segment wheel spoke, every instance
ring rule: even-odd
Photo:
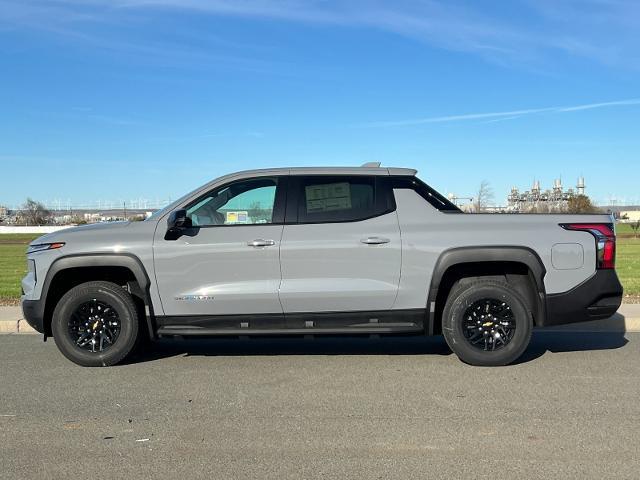
[[[89,340],[86,339],[90,336],[90,332],[84,332],[80,338],[79,337],[76,343],[77,344],[80,346],[84,346]]]

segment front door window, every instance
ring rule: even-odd
[[[208,193],[187,209],[187,214],[191,219],[194,226],[219,226],[257,224],[272,224],[277,184],[277,179],[263,178],[238,182],[227,185]]]

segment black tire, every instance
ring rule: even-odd
[[[524,298],[506,282],[491,279],[460,282],[453,287],[449,295],[443,312],[442,325],[443,334],[449,347],[463,362],[478,366],[498,366],[507,365],[518,359],[524,352],[529,344],[533,327],[532,315]],[[498,322],[495,317],[479,320],[478,313],[485,313],[481,306],[487,304],[503,311],[502,315],[506,316],[511,327],[507,327],[507,336],[498,332]],[[495,340],[492,334],[494,327],[499,340]],[[472,324],[479,323],[478,329]],[[487,347],[487,334],[490,342]],[[496,345],[492,351],[493,341]],[[478,340],[477,334],[483,338]],[[500,339],[503,344],[497,344]]]
[[[93,281],[78,285],[67,292],[59,301],[54,311],[52,321],[52,331],[56,345],[66,358],[77,364],[83,366],[110,366],[121,362],[135,347],[140,329],[136,306],[130,294],[121,287],[114,283],[103,281]],[[109,311],[120,327],[112,343],[104,342],[106,346],[103,351],[92,351],[77,345],[80,339],[76,339],[72,330],[71,324],[77,317],[77,313],[82,309],[86,309],[93,303],[110,307]],[[89,334],[89,329],[83,326],[85,330],[85,335]],[[97,318],[94,325],[98,325]],[[90,342],[87,347],[91,348]]]

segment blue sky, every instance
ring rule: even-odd
[[[100,200],[173,198],[221,174],[240,169],[292,165],[353,165],[380,160],[384,165],[416,167],[425,181],[442,191],[472,196],[482,179],[489,179],[500,204],[512,184],[527,189],[535,178],[548,187],[556,176],[573,185],[580,174],[586,176],[587,192],[600,204],[612,197],[640,204],[640,3],[634,0],[398,1],[208,0],[0,0],[0,204],[19,204],[28,196],[45,201],[56,198],[78,203]]]

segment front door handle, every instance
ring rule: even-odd
[[[247,245],[253,247],[262,247],[271,246],[275,245],[275,241],[270,239],[256,239],[251,241],[247,242]]]
[[[389,243],[390,239],[382,237],[372,236],[362,239],[361,238],[361,243],[374,245],[378,244],[382,244]]]

